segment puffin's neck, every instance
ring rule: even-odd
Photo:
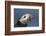
[[[21,23],[25,24],[23,21],[19,20]]]

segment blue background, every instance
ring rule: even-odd
[[[34,27],[39,26],[39,9],[24,9],[14,8],[14,24],[16,24],[16,20],[24,14],[27,13],[32,13],[33,15],[33,17],[32,22],[28,23],[27,27]]]

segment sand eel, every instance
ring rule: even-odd
[[[22,16],[22,17],[18,19],[16,25],[15,23],[14,27],[26,27],[28,25],[26,24],[32,21],[32,17],[33,17],[31,13],[27,13],[23,15]]]

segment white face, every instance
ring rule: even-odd
[[[30,22],[32,18],[32,14],[25,14],[20,18],[20,22],[24,24]]]

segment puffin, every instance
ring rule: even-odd
[[[14,26],[15,27],[27,27],[27,23],[31,22],[33,17],[34,16],[30,13],[25,13],[27,14],[24,14],[19,18]]]

